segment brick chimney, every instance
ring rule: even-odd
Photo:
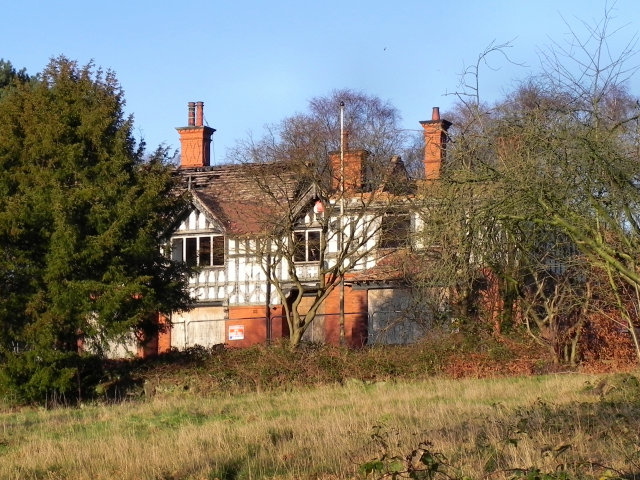
[[[350,150],[348,140],[349,132],[345,131],[343,135],[344,163],[344,186],[346,192],[351,192],[362,191],[365,180],[365,163],[369,153],[367,150],[359,149]],[[340,191],[341,163],[341,159],[340,150],[329,152],[332,175],[332,189],[336,191]]]
[[[433,107],[432,120],[419,122],[424,127],[425,145],[425,153],[424,160],[426,180],[434,180],[439,178],[443,161],[445,157],[445,152],[447,140],[447,132],[452,123],[446,120],[440,120],[439,107]]]
[[[188,102],[188,126],[175,128],[180,133],[181,151],[181,163],[180,168],[190,168],[208,166],[210,165],[210,150],[211,138],[216,129],[203,125],[203,102]]]

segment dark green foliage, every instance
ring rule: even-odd
[[[108,342],[135,331],[142,337],[158,329],[154,312],[180,309],[189,306],[183,266],[170,261],[160,253],[160,239],[170,220],[182,209],[182,200],[170,195],[172,184],[170,171],[166,164],[167,150],[160,148],[150,156],[144,155],[144,143],[137,145],[132,133],[134,119],[125,116],[123,92],[113,72],[97,69],[91,64],[82,67],[62,56],[52,60],[35,82],[15,82],[0,99],[0,354],[7,365],[5,374],[24,399],[35,400],[53,392],[68,394],[73,391],[81,395],[83,360],[78,348],[80,338],[94,353],[100,353]]]
[[[6,61],[0,57],[0,98],[3,94],[3,89],[13,85],[15,81],[15,83],[25,83],[30,80],[30,76],[26,73],[26,69],[16,70],[13,66],[10,61]]]
[[[0,379],[13,388],[21,400],[31,402],[45,402],[47,406],[62,405],[93,396],[95,387],[102,378],[103,374],[100,359],[94,355],[82,355],[75,352],[39,349],[29,349],[18,355],[8,355]]]

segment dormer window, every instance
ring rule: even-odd
[[[307,230],[305,231],[294,232],[293,239],[293,258],[294,262],[317,262],[320,258],[320,248],[321,230]]]
[[[172,259],[175,261],[182,261],[191,266],[209,267],[212,266],[223,266],[225,261],[224,250],[224,235],[200,235],[198,236],[181,237],[172,239]]]

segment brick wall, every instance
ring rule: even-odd
[[[228,318],[225,322],[226,336],[226,343],[232,347],[244,347],[267,342],[266,314],[264,306],[249,306],[247,307],[229,307],[229,313]],[[240,340],[229,340],[229,327],[243,327],[244,331],[244,338]]]
[[[276,305],[271,307],[270,313],[271,315],[271,340],[277,340],[289,337],[289,329],[285,314],[284,305]]]
[[[348,284],[345,288],[345,337],[346,345],[352,347],[361,347],[366,344],[367,336],[368,315],[367,313],[368,307],[367,290],[354,290]],[[339,345],[340,302],[340,290],[338,285],[325,300],[325,337],[328,344]]]
[[[169,323],[167,317],[163,314],[158,314],[158,322],[160,326],[159,330],[158,339],[158,353],[160,354],[168,352],[171,350],[171,327],[167,324]]]

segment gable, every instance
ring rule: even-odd
[[[192,202],[190,208],[186,209],[176,222],[173,234],[182,234],[202,232],[207,232],[224,234],[225,230],[221,223],[214,215],[201,205],[196,204],[200,202]]]
[[[295,218],[295,228],[309,228],[314,227],[318,228],[321,227],[324,209],[318,210],[316,206],[318,202],[313,198],[310,195],[306,203],[302,204]]]

